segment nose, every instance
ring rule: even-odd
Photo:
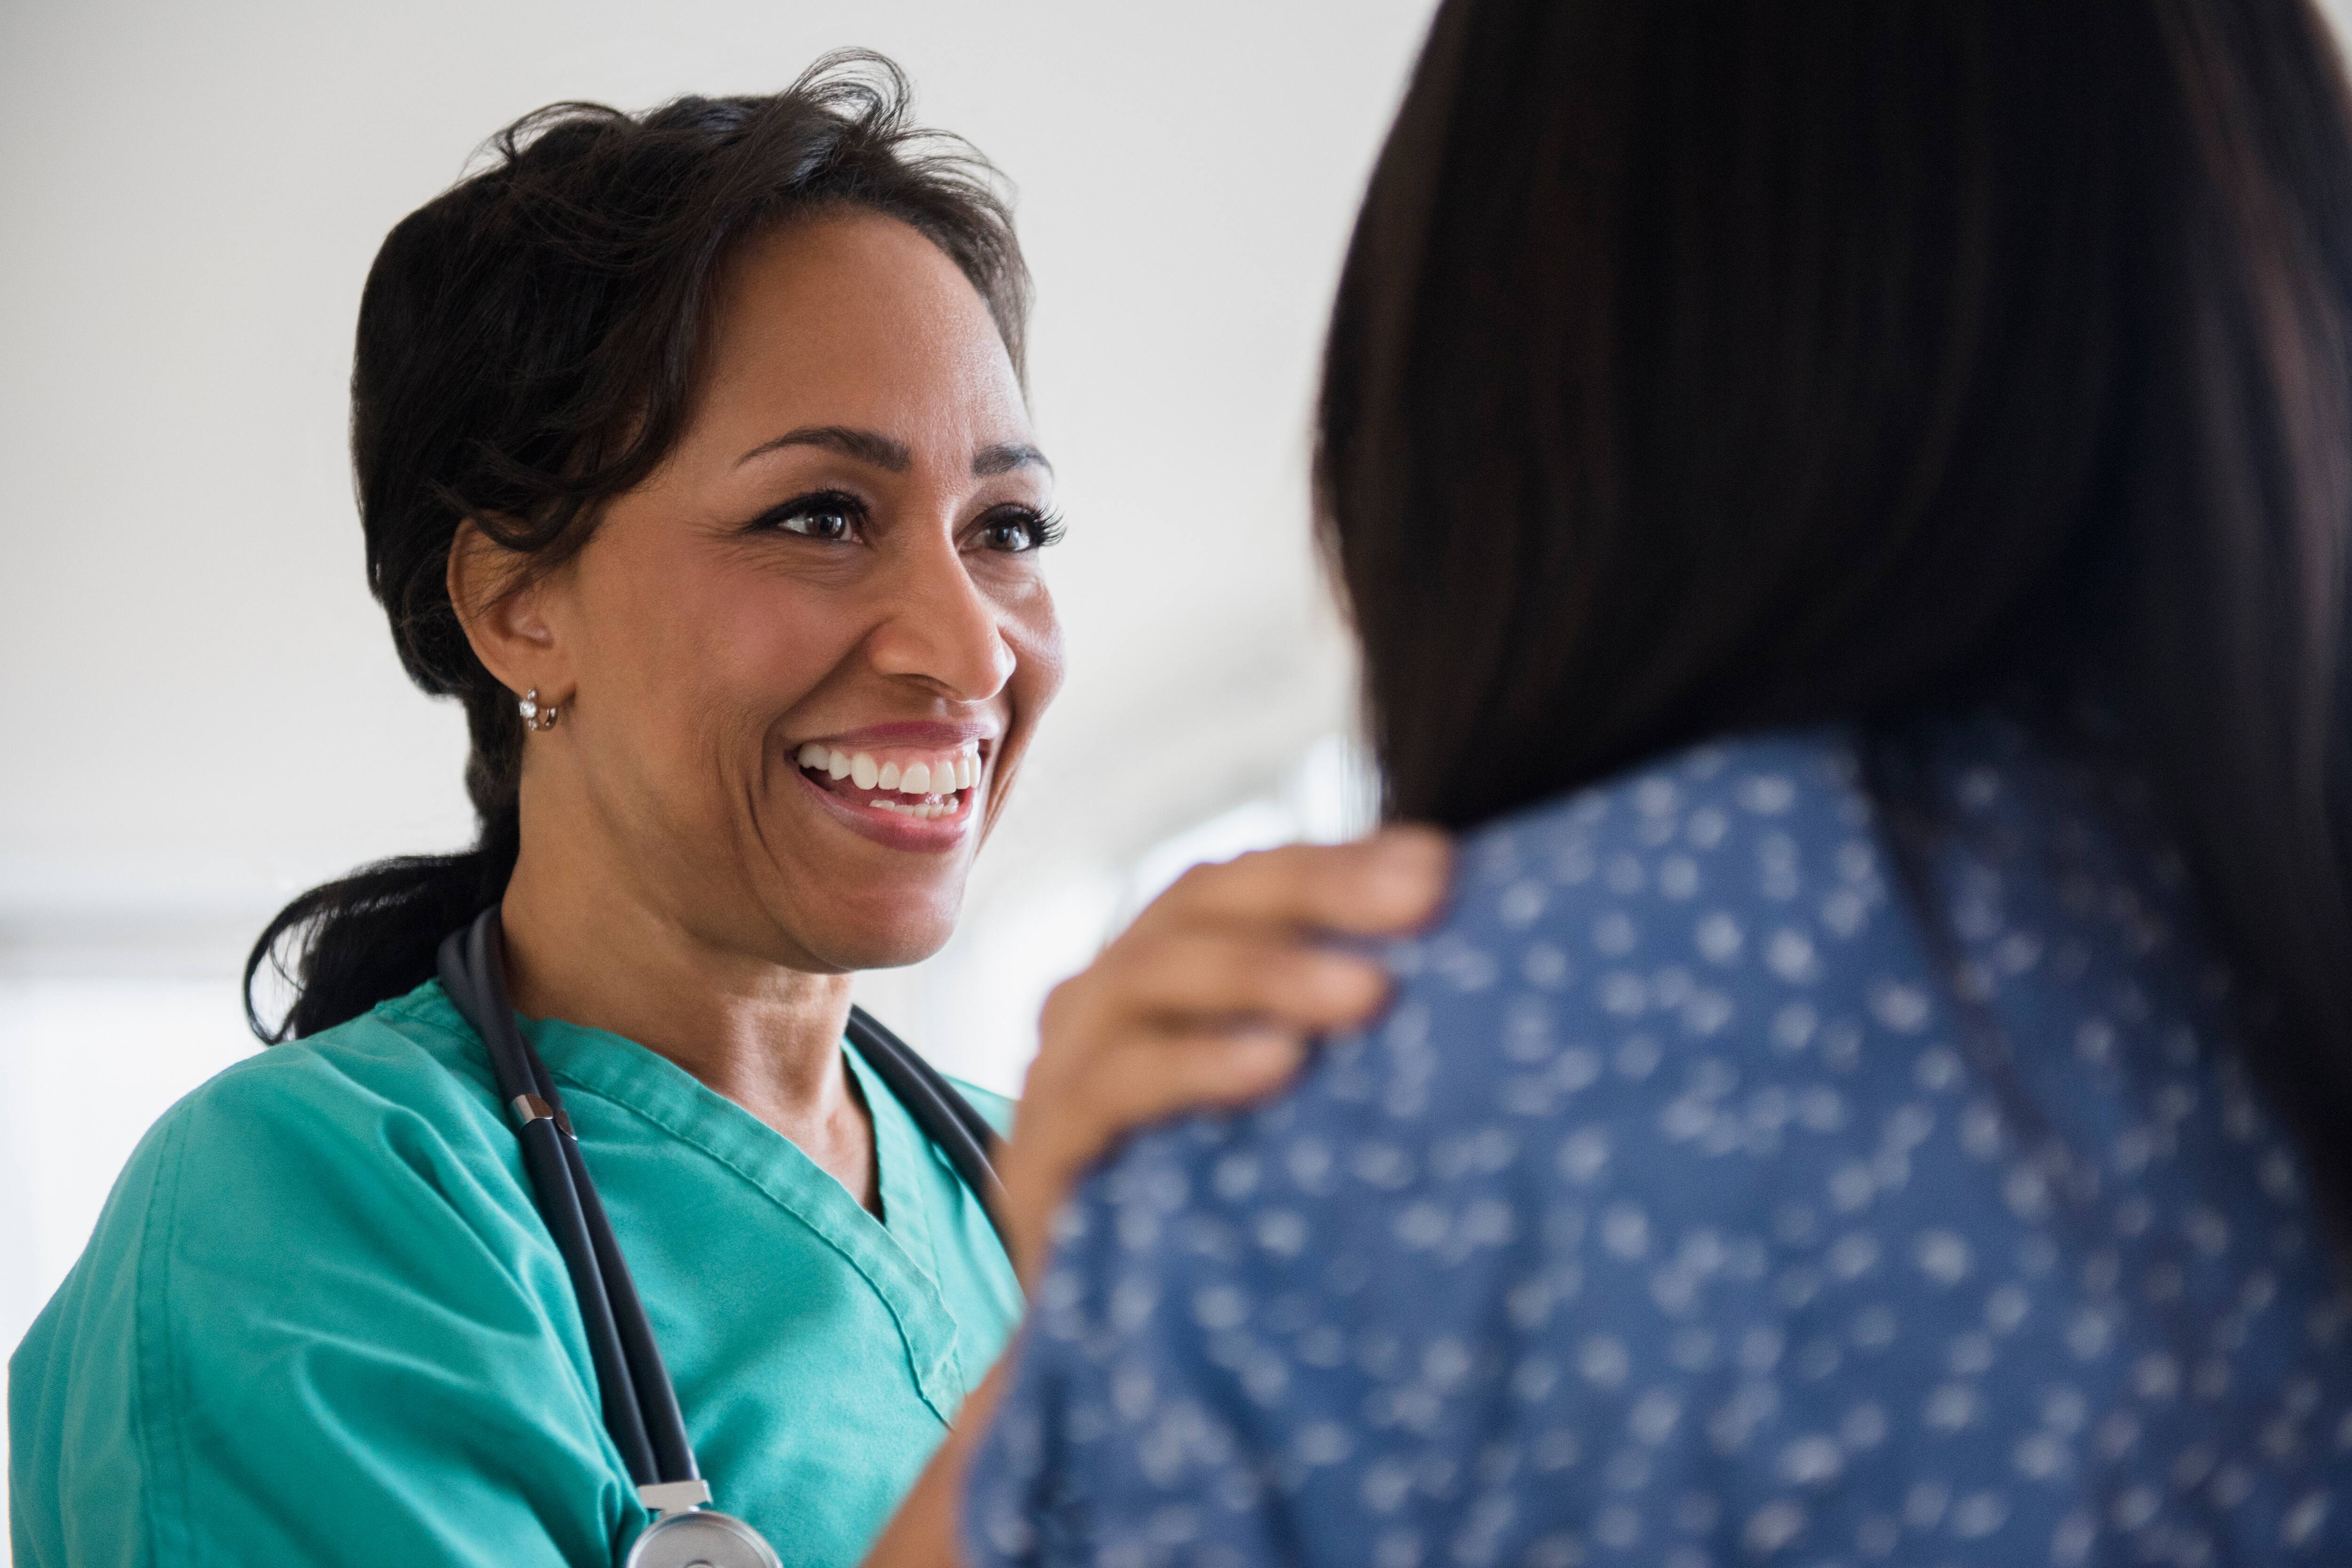
[[[869,656],[880,674],[926,684],[954,701],[978,701],[994,698],[1012,679],[1016,657],[1003,633],[999,608],[973,580],[952,540],[933,534],[903,558],[898,570],[886,574],[886,615],[867,641]]]

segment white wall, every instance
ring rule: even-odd
[[[1204,851],[1331,823],[1334,795],[1309,752],[1344,724],[1344,668],[1304,546],[1306,408],[1322,314],[1356,196],[1432,0],[1187,0],[1187,4],[797,0],[498,0],[173,5],[110,0],[5,0],[0,14],[0,1349],[8,1348],[73,1258],[136,1134],[174,1097],[247,1048],[229,976],[259,922],[292,890],[370,858],[465,840],[461,721],[404,683],[364,584],[342,443],[350,337],[363,270],[387,226],[453,180],[483,136],[542,101],[581,96],[640,107],[683,91],[772,90],[826,47],[862,43],[893,54],[916,79],[923,119],[966,133],[1013,175],[1041,297],[1032,349],[1035,408],[1073,530],[1049,565],[1067,625],[1074,670],[1003,832],[983,859],[964,937],[921,970],[877,978],[870,998],[949,1068],[1009,1087],[1029,1049],[1028,1011],[1047,979],[1081,963],[1144,879],[1167,874],[1171,835]]]

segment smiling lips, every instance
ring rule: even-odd
[[[873,809],[927,820],[955,816],[967,805],[966,792],[976,792],[983,768],[976,742],[947,752],[892,752],[880,759],[866,752],[847,752],[814,742],[802,745],[794,760],[822,788]]]

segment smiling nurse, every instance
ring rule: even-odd
[[[1431,835],[1249,858],[1183,880],[1049,1005],[1018,1133],[998,1152],[1000,1233],[932,1112],[956,1100],[850,1017],[852,973],[923,958],[950,933],[968,868],[1061,677],[1061,645],[1038,554],[1060,531],[1019,380],[1026,275],[987,171],[965,148],[908,128],[896,71],[866,57],[831,61],[774,98],[684,100],[641,119],[572,105],[522,121],[488,166],[400,224],[379,254],[362,300],[352,427],[370,576],[411,675],[467,708],[481,842],[466,854],[389,861],[299,899],[264,934],[255,963],[291,947],[298,997],[273,1048],[218,1077],[166,1114],[127,1167],[85,1255],[11,1363],[12,1525],[17,1568],[200,1563],[611,1564],[650,1539],[646,1479],[607,1427],[623,1378],[602,1352],[631,1294],[602,1258],[572,1270],[534,1152],[593,1177],[705,1480],[793,1564],[856,1562],[999,1352],[1073,1173],[1129,1127],[1177,1109],[1264,1092],[1297,1064],[1305,1036],[1365,1016],[1384,989],[1374,966],[1313,943],[1311,930],[1396,930],[1434,905],[1445,857]],[[473,927],[488,966],[434,978],[445,935]],[[535,1093],[501,1089],[491,1053],[545,1064]],[[948,1459],[916,1489],[936,1525]],[[1001,1130],[1006,1104],[963,1090]]]

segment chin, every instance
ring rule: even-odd
[[[952,921],[920,932],[894,933],[858,944],[859,956],[844,967],[856,971],[888,969],[909,965],[931,957],[942,948],[953,932]]]
[[[842,973],[903,967],[933,956],[954,933],[960,900],[943,899],[931,908],[919,896],[893,910],[837,909],[833,920],[814,929],[794,919],[781,922],[786,934],[799,938],[792,943],[828,972]]]

